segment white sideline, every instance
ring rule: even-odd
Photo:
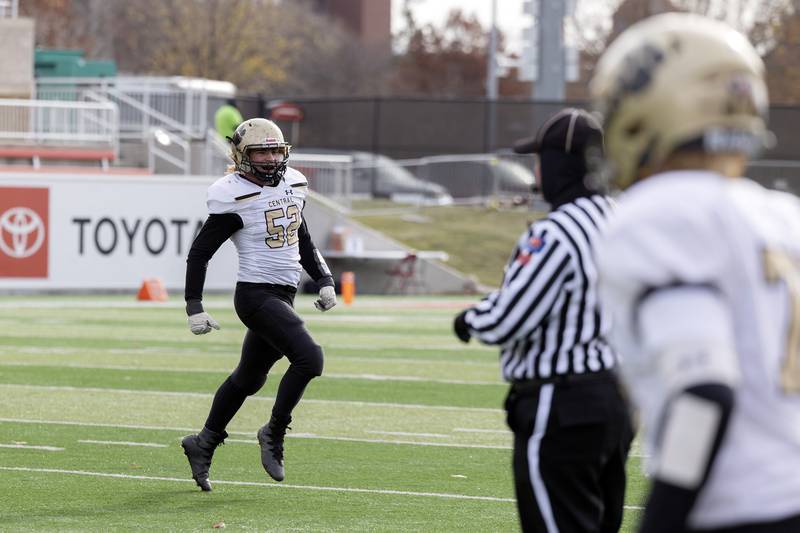
[[[94,444],[106,444],[111,445],[132,446],[147,447],[162,448],[166,448],[167,445],[155,443],[134,442],[126,441],[117,441],[95,440],[85,439],[87,440],[78,440],[79,443]]]
[[[328,487],[308,485],[298,485],[240,481],[213,480],[213,483],[220,485],[247,486],[280,489],[292,489],[316,491],[342,492],[404,496],[451,499],[485,501],[507,503],[515,503],[515,498],[504,498],[488,496],[477,496],[443,493],[405,491],[386,489],[368,489],[348,487]],[[194,484],[193,480],[189,479],[151,476],[143,476],[72,470],[0,466],[0,470],[10,471],[44,473],[66,474],[87,476],[150,481],[165,481]],[[644,507],[632,505],[625,505],[624,509],[635,510],[640,510]]]
[[[408,432],[392,431],[370,430],[366,430],[365,433],[398,436],[416,436],[421,437],[444,438],[448,438],[451,436],[446,434],[432,433],[424,433]]]
[[[310,433],[289,433],[286,438],[297,439],[326,440],[335,441],[381,444],[393,444],[423,446],[460,448],[479,449],[491,449],[510,450],[510,446],[501,446],[469,444],[411,441],[379,439],[370,439],[351,437],[323,436]],[[198,428],[133,425],[68,421],[39,420],[31,419],[0,418],[0,422],[30,424],[63,425],[93,427],[102,427],[132,429],[172,431],[190,433],[196,432]],[[249,440],[234,439],[228,438],[226,442],[234,442],[250,444],[257,442],[255,439]],[[254,432],[246,432],[228,431],[229,435],[246,436],[252,436]]]
[[[485,429],[463,428],[454,428],[453,431],[456,432],[484,433],[497,434],[504,434],[511,435],[511,431],[508,429],[499,430],[491,429]]]
[[[170,367],[156,367],[125,365],[94,365],[79,363],[59,363],[55,365],[51,362],[10,362],[2,361],[0,366],[18,367],[49,367],[56,366],[65,368],[86,369],[158,372],[160,371],[171,372],[206,373],[230,373],[230,368],[192,368]],[[416,376],[404,376],[373,374],[347,374],[325,373],[323,377],[334,379],[356,379],[372,381],[391,381],[448,384],[453,385],[488,385],[501,386],[505,384],[501,381],[476,381],[420,377]],[[276,378],[283,375],[282,373],[275,373]],[[0,356],[9,354],[0,353]]]
[[[19,388],[54,391],[103,392],[107,393],[163,396],[174,397],[194,397],[207,399],[213,397],[213,393],[184,392],[122,389],[112,388],[84,387],[37,385],[15,384],[0,384],[0,389],[7,388]],[[410,409],[424,409],[448,411],[482,412],[487,413],[504,413],[501,409],[491,408],[444,406],[439,405],[407,404],[341,400],[331,400],[309,399],[303,398],[303,404],[342,405]],[[248,401],[263,401],[274,402],[274,397],[262,396],[253,396],[248,398]]]
[[[197,352],[196,345],[189,344],[188,339],[185,346],[159,346],[156,341],[152,342],[156,345],[146,348],[113,348],[102,350],[111,353],[178,353],[183,352],[189,355]],[[471,361],[401,358],[390,357],[377,359],[383,361],[407,363],[430,362],[448,364],[497,368],[497,363],[493,361]],[[85,349],[57,347],[13,346],[14,351],[36,353],[85,353]],[[457,345],[450,346],[446,345],[431,347],[395,347],[389,349],[401,349],[405,351],[434,351],[438,352],[447,351],[463,353],[465,348]],[[374,351],[374,346],[352,345],[336,342],[336,350]],[[209,346],[203,349],[208,352],[226,355],[239,353],[236,349],[232,350],[217,346]],[[352,356],[346,355],[339,355],[334,357],[342,359],[366,361],[376,361],[375,357]],[[98,351],[97,347],[89,350]]]
[[[0,444],[0,448],[26,449],[40,450],[45,451],[64,451],[65,449],[60,447],[48,446],[33,445],[19,444]]]
[[[311,433],[287,434],[287,438],[298,439],[309,439],[378,444],[393,444],[419,446],[443,447],[475,449],[511,450],[512,446],[448,443],[380,439],[370,439],[350,437],[322,436]],[[59,425],[116,428],[163,431],[170,431],[190,433],[197,431],[197,428],[141,425],[86,422],[4,418],[0,417],[0,422],[31,424]],[[254,439],[245,440],[243,439],[229,438],[225,442],[234,443],[252,444],[258,442]],[[251,436],[253,432],[246,432],[228,431],[229,435]],[[628,456],[637,458],[648,457],[644,454],[632,452]],[[467,431],[463,428],[458,429],[462,431]],[[489,431],[487,430],[474,430],[478,431]]]
[[[347,487],[331,487],[307,485],[278,484],[274,483],[241,481],[213,480],[212,482],[217,485],[249,486],[279,489],[294,489],[316,491],[345,492],[436,498],[470,500],[510,503],[514,503],[516,499],[487,496],[478,496],[443,493],[406,491],[386,489],[370,489]],[[0,466],[0,470],[10,471],[44,473],[65,474],[98,477],[152,481],[165,481],[195,484],[192,479],[155,476],[145,476],[61,469],[17,467]]]

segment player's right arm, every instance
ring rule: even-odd
[[[714,286],[676,283],[647,293],[635,306],[634,311],[643,345],[651,353],[655,369],[666,393],[658,424],[655,428],[657,456],[651,490],[640,527],[641,533],[666,533],[687,529],[689,516],[715,462],[726,434],[731,413],[734,407],[735,389],[738,378],[738,368],[733,341],[733,330],[725,299]]]
[[[636,212],[619,210],[618,216],[598,249],[602,298],[613,314],[615,343],[622,353],[624,374],[643,412],[648,440],[654,449],[651,461],[652,487],[640,527],[642,533],[664,533],[685,530],[698,497],[705,486],[725,438],[734,404],[739,372],[734,340],[733,318],[721,286],[726,265],[730,260],[722,231],[713,225],[713,217],[695,216],[703,206],[674,213],[670,211],[675,203],[662,199],[660,205],[645,205]]]
[[[220,191],[219,181],[209,189],[208,205],[210,214],[192,244],[187,257],[187,264],[184,295],[190,330],[195,334],[204,334],[209,332],[213,329],[219,329],[219,325],[204,309],[202,303],[202,294],[205,281],[208,262],[225,241],[243,226],[242,218],[233,209],[234,204],[226,200],[228,195]]]

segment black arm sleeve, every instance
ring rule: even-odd
[[[185,292],[186,310],[188,315],[203,312],[202,301],[202,294],[206,276],[207,265],[209,260],[225,241],[243,226],[242,218],[237,214],[231,213],[223,214],[210,214],[194,241],[188,253],[185,286]]]
[[[299,242],[300,260],[301,265],[304,269],[320,288],[324,286],[333,286],[334,283],[332,275],[324,260],[312,240],[304,219],[298,231]]]
[[[685,390],[683,394],[691,394],[713,402],[720,406],[722,413],[702,480],[696,488],[692,489],[681,488],[658,479],[654,480],[648,500],[640,526],[640,533],[667,533],[686,530],[688,526],[688,517],[700,492],[708,479],[709,473],[714,463],[727,429],[730,416],[734,403],[734,397],[733,390],[727,385],[709,383],[691,387]]]

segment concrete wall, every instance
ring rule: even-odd
[[[0,18],[0,98],[18,98],[27,99],[32,97],[34,90],[34,20],[27,18]]]
[[[218,176],[63,174],[0,172],[0,220],[5,216],[7,222],[0,230],[0,291],[119,291],[136,289],[145,278],[159,277],[170,292],[182,291],[185,278],[186,256],[193,237],[207,217],[205,202],[207,188]],[[408,252],[404,246],[349,219],[344,211],[323,197],[312,193],[303,212],[313,239],[324,255],[330,249],[339,250],[342,257],[326,257],[337,282],[344,271],[354,271],[358,293],[382,293],[437,294],[466,292],[473,285],[459,273],[436,261],[418,259],[414,277],[405,280],[392,279],[388,274]],[[229,291],[234,287],[238,262],[232,243],[227,242],[214,257],[205,280],[208,291]],[[344,247],[338,246],[336,235],[350,237]],[[349,254],[346,248],[358,241],[358,249]]]
[[[409,294],[457,294],[474,293],[479,290],[474,281],[440,261],[429,259],[417,259],[414,276],[405,282],[388,274],[397,267],[400,258],[370,258],[370,252],[400,252],[400,256],[413,252],[402,244],[347,217],[347,213],[336,204],[312,192],[303,214],[315,243],[325,257],[325,252],[338,247],[338,236],[344,235],[349,242],[343,247],[355,249],[351,256],[338,258],[329,255],[325,258],[338,284],[342,272],[351,271],[355,273],[357,292],[364,294],[402,293]]]

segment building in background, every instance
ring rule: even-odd
[[[358,37],[362,44],[378,52],[383,51],[389,54],[391,47],[391,0],[315,0],[314,4],[317,11],[338,20]]]
[[[17,16],[16,0],[11,2],[0,2],[0,51],[0,71],[2,75],[0,82],[0,98],[30,98],[34,89],[34,79],[33,64],[35,23],[33,19]]]

